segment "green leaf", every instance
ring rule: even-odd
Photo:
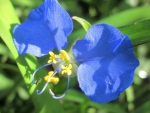
[[[150,24],[150,20],[147,20],[143,21],[130,25],[118,28],[122,31],[123,34],[127,34],[131,39],[132,43],[134,46],[145,43],[150,42],[150,26],[149,28]]]
[[[42,1],[42,0],[11,0],[12,3],[16,5],[26,6],[30,7],[34,8],[32,7],[36,7],[43,2]]]
[[[149,9],[150,11],[150,6],[146,6],[142,7],[139,7],[131,9],[126,10],[119,13],[114,14],[108,17],[101,19],[95,23],[105,23],[110,24],[117,27],[127,25],[135,22],[136,21],[142,20],[145,19],[143,20],[150,18],[150,14]]]
[[[73,19],[80,23],[86,32],[88,31],[88,30],[91,26],[91,24],[89,22],[82,18],[75,16],[73,16],[72,19]]]
[[[64,112],[61,105],[60,104],[57,100],[52,99],[48,92],[44,92],[42,95],[38,96],[37,96],[35,92],[36,88],[41,89],[43,88],[44,82],[40,83],[38,86],[34,85],[31,84],[31,75],[36,68],[38,67],[38,63],[37,59],[33,56],[30,55],[20,56],[17,51],[13,42],[11,32],[14,25],[19,24],[19,21],[16,15],[13,7],[10,1],[8,0],[0,0],[0,36],[3,40],[11,52],[14,58],[15,59],[20,70],[26,85],[28,89],[34,104],[36,108],[37,112],[48,113],[56,113],[54,112],[64,113]],[[43,75],[45,72],[45,70],[41,71],[42,72],[37,73],[37,77],[39,75]]]

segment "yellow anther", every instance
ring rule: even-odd
[[[49,52],[50,56],[50,60],[48,60],[48,63],[52,63],[51,62],[55,64],[57,63],[56,59],[56,55],[52,52]]]
[[[71,68],[72,70],[72,65],[70,63],[68,66],[64,66],[64,65],[61,66],[62,70],[62,71],[61,75],[62,74],[66,73],[69,77],[72,73],[72,72]]]
[[[64,62],[65,60],[68,61],[70,60],[69,56],[65,50],[60,50],[60,54],[59,55]]]
[[[51,80],[52,83],[57,84],[59,82],[59,78],[55,77],[52,77]]]
[[[46,82],[51,82],[55,84],[57,84],[59,82],[59,78],[55,77],[52,77],[52,74],[55,72],[51,71],[48,73],[49,74],[45,76],[44,79]]]
[[[44,79],[46,82],[51,82],[51,77],[54,72],[52,71],[51,70],[48,74],[48,75],[45,76]]]

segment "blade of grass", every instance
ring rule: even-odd
[[[136,21],[142,20],[145,19],[143,20],[150,18],[150,14],[149,9],[150,11],[150,6],[142,6],[144,7],[140,7],[126,10],[122,12],[114,14],[106,18],[102,19],[95,23],[107,23],[117,27],[127,25],[132,23]]]
[[[131,38],[132,44],[136,46],[136,45],[148,42],[150,42],[150,20],[144,20],[146,21],[137,22],[139,23],[134,23],[134,24],[122,27],[118,28],[123,32],[121,33],[126,34]]]

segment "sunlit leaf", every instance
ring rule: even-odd
[[[126,34],[131,38],[133,45],[136,45],[149,42],[150,40],[150,26],[149,28],[150,24],[150,20],[146,20],[144,21],[138,22],[131,25],[126,26],[118,28],[123,32],[121,33]]]
[[[88,30],[91,26],[91,24],[87,21],[84,19],[79,17],[73,16],[72,19],[77,21],[78,23],[79,21],[79,25],[80,23],[86,32],[88,31]]]

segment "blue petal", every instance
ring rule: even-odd
[[[88,31],[85,37],[81,40],[77,41],[73,48],[73,52],[76,58],[79,62],[82,62],[94,57],[101,56],[101,57],[105,55],[110,55],[114,53],[118,47],[123,41],[124,40],[129,37],[124,35],[116,28],[107,24],[97,24],[93,26],[88,30]],[[127,44],[122,44],[123,47],[122,47],[120,51],[125,48],[128,48],[133,46],[129,43],[125,43]]]
[[[67,46],[67,38],[68,36],[71,32],[73,28],[72,20],[71,19],[69,15],[60,5],[57,1],[58,0],[45,0],[45,2],[37,8],[31,11],[29,15],[25,21],[21,24],[14,27],[13,32],[14,42],[19,53],[23,55],[26,53],[32,54],[39,57],[44,55],[56,48],[57,50],[61,50],[63,48]]]
[[[93,101],[100,103],[105,103],[114,100],[119,97],[120,93],[122,92],[132,84],[134,72],[135,69],[139,64],[132,52],[132,49],[128,49],[122,53],[118,54],[117,56],[115,55],[109,56],[102,58],[94,58],[90,60],[80,64],[77,74],[78,76],[79,85],[83,92]]]
[[[105,103],[113,100],[117,98],[120,94],[122,92],[128,87],[132,84],[134,72],[135,68],[140,64],[136,58],[133,53],[132,46],[131,42],[128,36],[122,34],[118,29],[107,24],[98,24],[91,27],[84,38],[82,40],[78,40],[76,43],[73,48],[73,52],[78,63],[80,63],[77,73],[79,83],[80,87],[85,94],[92,100],[99,103]]]

